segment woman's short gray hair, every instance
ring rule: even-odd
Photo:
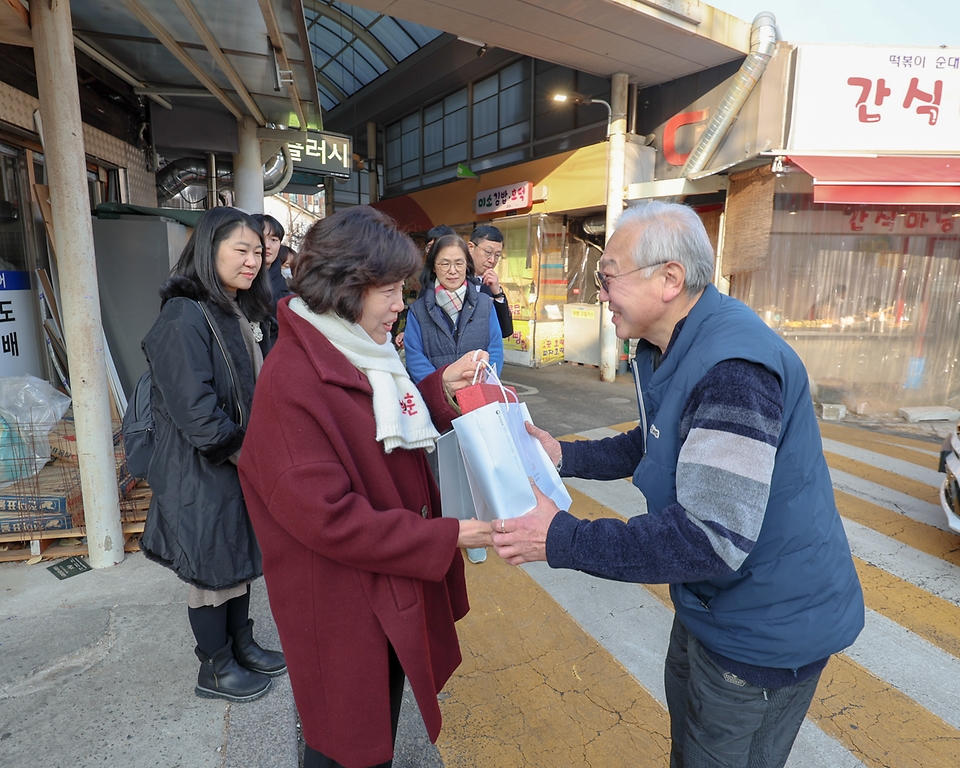
[[[688,294],[698,294],[712,281],[714,270],[714,251],[701,219],[693,209],[683,204],[650,201],[626,209],[617,221],[617,230],[626,227],[638,227],[639,231],[631,256],[637,268],[674,261],[683,265],[686,273],[685,286]]]

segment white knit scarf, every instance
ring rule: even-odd
[[[427,407],[419,391],[410,378],[390,339],[383,344],[377,344],[360,325],[348,322],[334,313],[317,314],[311,311],[299,296],[289,302],[289,308],[312,325],[346,357],[348,361],[366,375],[373,391],[373,410],[377,429],[376,440],[383,443],[385,454],[397,448],[411,449],[424,448],[431,452],[439,435],[433,424]]]

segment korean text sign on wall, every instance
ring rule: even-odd
[[[883,46],[857,46],[801,45],[798,50],[793,115],[788,147],[794,151],[885,152],[956,152],[960,133],[960,48],[898,48]]]
[[[31,287],[31,273],[24,271],[0,271],[0,376],[42,375],[42,368],[40,362],[40,349],[35,328],[33,303],[35,299]]]
[[[477,193],[475,199],[474,210],[476,214],[483,214],[496,213],[513,210],[519,210],[529,208],[532,204],[532,183],[526,181],[491,189],[483,190]]]
[[[333,176],[346,177],[351,176],[352,156],[352,140],[350,136],[335,134],[327,132],[308,131],[308,137],[305,143],[289,143],[289,147],[295,169],[309,171]]]

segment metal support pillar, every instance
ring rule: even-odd
[[[214,152],[206,152],[206,182],[207,194],[205,204],[205,209],[210,209],[219,206],[216,155]]]
[[[324,179],[325,216],[331,216],[335,211],[335,182],[333,176],[325,176]]]
[[[377,146],[378,143],[377,126],[376,122],[368,121],[367,126],[368,187],[369,201],[371,204],[379,201],[379,191],[377,157],[378,157]]]
[[[235,206],[249,213],[263,213],[264,201],[263,163],[261,157],[260,141],[257,135],[257,123],[251,116],[245,116],[239,123],[239,154],[233,155],[234,181],[234,194]]]
[[[605,240],[608,245],[614,232],[616,222],[623,210],[625,165],[626,130],[629,76],[623,72],[612,76],[611,87],[611,111],[608,133],[608,151]],[[602,381],[611,382],[615,380],[619,362],[621,341],[617,338],[608,304],[602,306],[600,337],[600,376]]]
[[[72,395],[81,483],[90,565],[95,568],[105,568],[121,562],[124,556],[109,393],[86,169],[70,3],[43,0],[29,4],[42,124],[45,164],[50,189],[55,243]]]

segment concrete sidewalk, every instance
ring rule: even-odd
[[[116,567],[85,572],[61,581],[46,569],[49,564],[8,563],[0,568],[0,763],[25,768],[60,766],[176,766],[204,768],[297,765],[296,716],[288,677],[275,678],[271,691],[259,701],[241,705],[194,696],[198,666],[186,610],[186,586],[169,571],[134,552]],[[254,586],[251,609],[257,639],[269,647],[280,647],[261,579]]]

